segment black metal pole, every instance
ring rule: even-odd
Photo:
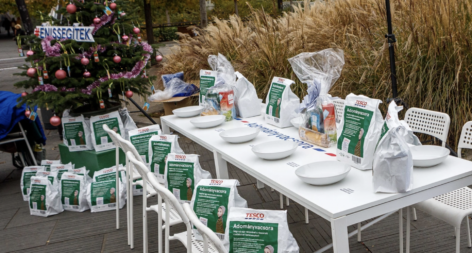
[[[398,94],[397,93],[397,83],[396,72],[395,59],[394,44],[396,41],[395,35],[393,34],[392,23],[390,5],[390,1],[386,0],[386,14],[387,16],[388,34],[384,36],[387,38],[389,46],[390,69],[391,73],[392,91],[393,98],[397,98]]]
[[[128,98],[140,111],[141,112],[154,124],[158,124],[148,115],[150,114],[146,114],[148,113],[142,109],[132,98]]]

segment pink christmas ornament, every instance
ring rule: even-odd
[[[160,55],[158,55],[157,54],[156,59],[157,62],[161,62],[163,59],[164,58]]]
[[[26,110],[25,113],[25,115],[28,119],[30,117],[31,113],[31,111],[30,110]]]
[[[73,14],[77,11],[77,7],[73,4],[68,4],[66,8],[66,11],[71,14]]]
[[[87,78],[91,76],[91,73],[90,72],[86,70],[83,74],[83,77]]]
[[[95,24],[99,24],[101,22],[100,18],[96,17],[93,19],[93,21]]]
[[[120,15],[122,16],[120,17],[123,17],[127,14],[124,12],[123,11]]]
[[[32,67],[27,70],[27,75],[30,77],[35,77],[36,75],[36,69]]]
[[[22,92],[21,95],[21,97],[25,97],[29,94],[26,92]]]
[[[81,64],[85,66],[89,64],[90,60],[88,58],[84,57],[81,59]]]
[[[60,80],[62,80],[66,78],[67,76],[67,75],[66,71],[65,71],[61,69],[57,70],[55,73],[55,77]]]
[[[122,37],[123,41],[126,41],[130,38],[126,35],[123,35]]]
[[[54,115],[54,116],[50,118],[50,124],[57,127],[58,126],[61,124],[61,120],[58,116]]]
[[[125,95],[127,98],[131,98],[133,96],[133,92],[129,90],[125,92]]]
[[[117,6],[117,4],[115,3],[111,3],[109,6],[111,10],[115,10]]]
[[[113,58],[113,61],[118,64],[119,63],[121,62],[121,57],[117,55],[116,54]]]
[[[133,31],[135,34],[139,34],[140,33],[140,29],[138,27],[134,27],[133,30]]]
[[[30,50],[26,52],[28,53],[26,54],[28,57],[34,55],[34,51]]]

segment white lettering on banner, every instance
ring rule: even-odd
[[[263,132],[265,133],[269,136],[274,136],[282,140],[288,141],[286,140],[291,140],[294,142],[298,143],[299,146],[304,149],[315,149],[317,148],[313,145],[300,140],[283,134],[278,132],[278,131],[264,127],[263,125],[260,125],[256,123],[246,123],[247,125],[248,126],[252,128],[260,128],[262,133]]]
[[[34,33],[38,38],[43,39],[50,36],[57,40],[64,39],[73,40],[81,42],[95,42],[92,33],[95,27],[91,26],[81,26],[77,27],[71,26],[36,26]]]

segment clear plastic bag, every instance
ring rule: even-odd
[[[169,99],[173,97],[177,94],[182,93],[180,94],[186,93],[191,93],[193,94],[197,88],[193,85],[189,84],[178,78],[174,78],[172,79],[166,83],[166,87],[163,91],[161,90],[157,90],[155,94],[154,94],[149,97],[149,101],[154,102],[156,102]],[[189,90],[194,90],[191,92],[189,92]]]
[[[322,147],[328,147],[334,145],[337,139],[335,109],[334,105],[332,102],[331,97],[328,93],[330,89],[340,76],[344,65],[344,58],[343,51],[339,49],[326,49],[321,51],[312,53],[302,53],[289,59],[289,61],[295,73],[301,82],[308,84],[308,91],[301,104],[298,112],[302,114],[303,122],[299,129],[299,133],[301,138],[306,141]]]

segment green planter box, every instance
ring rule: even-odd
[[[97,152],[93,150],[85,151],[74,152],[70,152],[67,146],[63,144],[58,144],[61,158],[61,163],[65,164],[70,162],[75,165],[75,168],[79,168],[85,166],[88,171],[89,169],[89,174],[92,178],[94,172],[102,169],[110,167],[115,166],[115,155],[116,149],[107,150],[105,151]],[[120,155],[119,160],[120,164],[125,165],[125,155],[120,148]]]

